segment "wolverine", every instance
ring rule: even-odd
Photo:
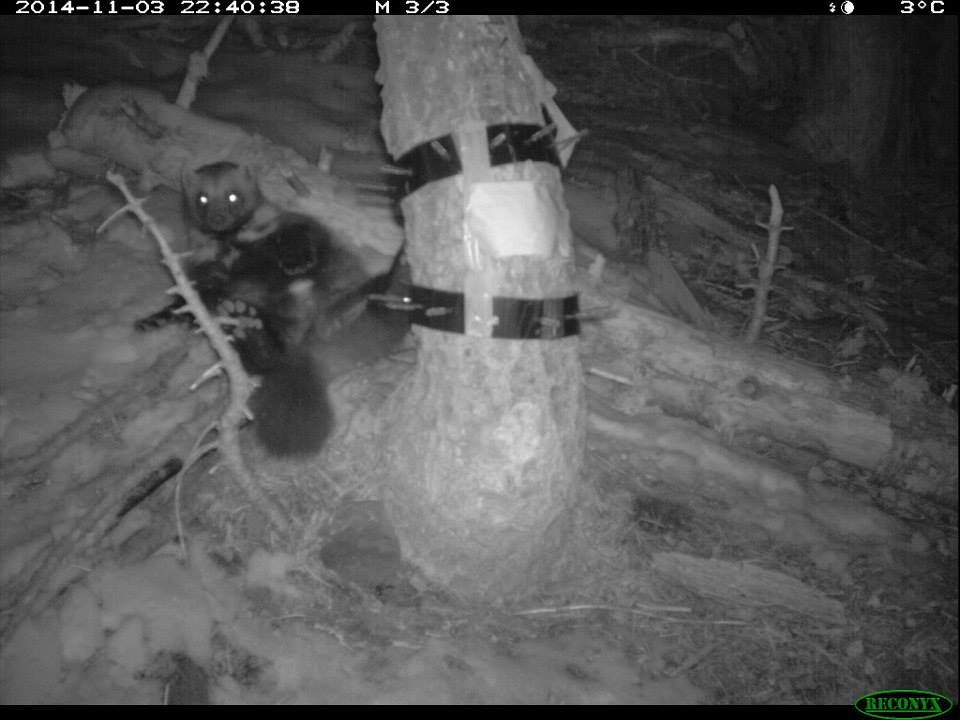
[[[405,314],[366,303],[367,294],[386,291],[394,279],[393,275],[370,278],[357,257],[334,238],[329,229],[315,218],[277,211],[266,230],[250,234],[248,226],[264,202],[254,175],[249,169],[227,161],[201,167],[184,175],[184,205],[189,226],[215,243],[215,258],[188,265],[187,271],[206,307],[216,315],[230,317],[228,331],[246,371],[261,380],[250,401],[256,435],[269,453],[279,456],[306,456],[320,450],[335,424],[325,386],[331,374],[348,369],[350,365],[375,360],[390,351],[407,333]],[[139,331],[159,327],[184,316],[174,311],[184,303],[180,298],[167,307],[135,323]]]

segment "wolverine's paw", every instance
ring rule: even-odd
[[[216,313],[229,328],[229,333],[237,339],[244,340],[249,336],[263,331],[264,325],[257,307],[241,300],[233,299],[226,299],[217,306]]]
[[[258,307],[238,299],[228,299],[220,304],[217,309],[219,321],[227,326],[225,329],[230,336],[244,366],[249,373],[262,374],[274,366],[282,356],[284,350],[265,323]]]
[[[176,312],[184,305],[183,300],[177,300],[159,311],[135,321],[134,325],[135,331],[144,332],[160,329],[174,322],[190,321],[190,314]]]
[[[134,327],[136,331],[145,332],[161,328],[169,324],[173,319],[168,312],[164,309],[138,320],[134,322]]]

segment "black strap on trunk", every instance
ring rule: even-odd
[[[555,146],[555,127],[530,124],[499,124],[486,127],[491,166],[495,166],[528,161],[545,162],[562,167]],[[406,196],[428,183],[456,175],[462,171],[462,165],[453,136],[449,134],[425,142],[410,150],[397,160],[397,165],[407,171],[402,195]]]
[[[530,339],[545,340],[558,339],[579,334],[580,327],[578,295],[571,295],[562,298],[531,299],[500,297],[493,297],[493,314],[499,319],[492,329],[492,337],[504,339]],[[411,323],[446,332],[464,333],[464,294],[411,285],[409,289],[409,314]]]

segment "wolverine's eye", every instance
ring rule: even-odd
[[[208,196],[204,194],[199,194],[197,197],[197,201],[199,205],[204,205],[208,204],[209,200]]]
[[[230,204],[234,204],[240,202],[240,197],[236,192],[232,192],[227,195],[227,199]]]

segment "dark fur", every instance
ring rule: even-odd
[[[239,324],[228,327],[246,371],[262,378],[250,402],[258,437],[271,454],[283,456],[312,454],[321,448],[334,424],[325,386],[325,374],[337,374],[358,363],[381,357],[401,339],[408,329],[404,315],[371,306],[360,311],[353,320],[345,320],[370,292],[385,292],[389,278],[368,279],[356,257],[335,242],[326,228],[311,218],[288,214],[278,216],[267,235],[252,242],[238,242],[235,235],[258,208],[245,206],[250,197],[260,197],[246,171],[227,162],[199,169],[189,186],[185,178],[186,202],[192,223],[218,243],[216,259],[204,261],[188,269],[204,304],[215,314],[232,316]],[[136,323],[138,329],[145,330],[184,316],[174,313],[182,300]]]
[[[230,162],[217,162],[185,173],[182,180],[185,201],[189,215],[198,229],[214,235],[227,235],[235,232],[248,222],[263,201],[259,187],[252,171],[246,167],[242,167]]]

